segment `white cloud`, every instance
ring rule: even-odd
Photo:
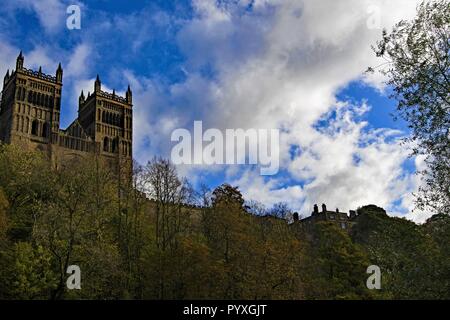
[[[391,129],[371,131],[357,117],[367,111],[367,105],[350,106],[344,101],[336,101],[336,93],[352,81],[361,80],[381,90],[381,78],[363,76],[366,69],[379,63],[370,46],[380,39],[382,28],[391,26],[402,18],[409,18],[414,14],[417,1],[355,1],[256,1],[252,13],[245,12],[240,5],[218,6],[215,1],[196,1],[193,5],[199,15],[179,31],[178,40],[187,57],[187,80],[172,87],[172,94],[192,107],[183,114],[183,121],[201,118],[206,126],[218,128],[265,128],[282,127],[288,130],[282,137],[282,165],[293,181],[303,181],[303,187],[284,187],[283,179],[276,177],[266,180],[239,169],[234,180],[240,185],[246,196],[270,204],[283,199],[291,203],[304,213],[309,213],[314,202],[326,202],[346,210],[370,203],[395,209],[394,202],[402,199],[414,189],[414,183],[402,167],[408,153],[393,138]],[[337,118],[329,123],[327,130],[318,130],[313,125],[335,107],[338,113]],[[381,25],[379,29],[368,28],[369,6],[379,7]],[[201,77],[197,71],[207,65],[212,71],[213,80]],[[288,151],[293,144],[302,151],[292,159]],[[412,209],[406,200],[401,203],[404,209]]]
[[[89,70],[90,63],[88,63],[91,56],[91,46],[85,43],[83,43],[77,46],[76,46],[72,54],[69,58],[69,62],[65,68],[65,76],[72,77],[79,77],[86,74]]]
[[[31,69],[36,70],[40,67],[42,67],[43,72],[49,74],[54,75],[56,74],[57,66],[58,64],[52,59],[51,55],[51,51],[47,47],[38,45],[32,51],[28,52],[24,52],[24,66]]]
[[[47,33],[53,33],[59,30],[63,30],[66,26],[65,22],[66,16],[66,7],[62,1],[58,0],[18,0],[6,3],[5,5],[6,9],[13,10],[22,9],[34,12],[39,20],[40,24],[44,27]],[[79,1],[73,1],[76,3]]]

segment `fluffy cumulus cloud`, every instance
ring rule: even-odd
[[[416,176],[404,167],[409,153],[398,142],[405,133],[377,126],[367,121],[367,113],[384,107],[363,101],[348,101],[338,98],[339,91],[356,82],[383,92],[382,78],[378,75],[365,76],[366,67],[380,64],[370,48],[380,37],[382,28],[389,28],[399,20],[411,18],[415,13],[417,0],[344,0],[243,0],[235,1],[191,0],[191,14],[179,15],[178,9],[171,13],[145,8],[130,14],[96,12],[95,25],[83,22],[86,29],[71,50],[63,50],[69,91],[74,102],[81,90],[92,90],[94,74],[87,72],[92,65],[120,61],[123,65],[114,66],[104,81],[108,87],[132,85],[134,104],[134,155],[142,164],[157,154],[170,155],[172,130],[181,127],[192,129],[193,120],[202,120],[204,128],[282,129],[280,151],[280,173],[266,178],[259,175],[259,170],[248,166],[182,166],[180,171],[197,182],[208,182],[208,177],[223,171],[222,178],[240,187],[246,198],[260,201],[269,206],[283,200],[304,215],[308,215],[314,203],[326,202],[329,207],[347,210],[371,203],[386,207],[391,213],[422,221],[428,216],[411,214],[414,204],[411,194],[419,183]],[[176,68],[166,61],[168,73],[177,75],[174,80],[162,72],[153,72],[147,66],[152,56],[152,44],[161,42],[178,53]],[[46,19],[41,6],[29,1],[20,0],[18,6],[34,10],[47,33],[51,33],[59,22],[59,14],[53,13]],[[30,61],[46,65],[52,63],[50,47],[40,43],[29,55]],[[0,42],[0,56],[9,57],[16,47]],[[45,0],[58,13],[62,2],[55,0]],[[114,45],[104,35],[113,35]],[[420,159],[416,159],[415,167],[421,167]],[[163,50],[156,54],[170,56]],[[90,10],[88,3],[83,10]]]
[[[337,92],[353,81],[360,81],[380,89],[381,79],[364,77],[366,66],[378,64],[370,46],[379,39],[381,28],[388,28],[401,19],[410,18],[415,13],[416,1],[359,1],[240,1],[231,5],[209,1],[193,1],[196,16],[181,29],[177,36],[178,43],[187,56],[187,80],[172,87],[172,93],[181,96],[180,100],[194,105],[183,114],[183,122],[201,118],[208,127],[221,128],[284,128],[281,140],[281,165],[283,174],[268,178],[260,177],[257,171],[249,169],[234,170],[229,179],[240,186],[246,197],[258,200],[268,205],[284,200],[304,214],[308,214],[314,203],[327,202],[330,206],[348,210],[369,203],[375,203],[397,214],[413,208],[409,194],[417,185],[416,180],[402,167],[409,154],[399,144],[399,133],[387,128],[374,128],[359,119],[372,107],[380,108],[384,106],[368,106],[363,102],[356,106],[336,98]],[[200,73],[205,66],[211,71],[206,80]],[[335,114],[318,127],[318,122],[331,113]],[[297,152],[289,153],[294,145]]]
[[[53,33],[64,28],[65,24],[66,10],[65,12],[66,7],[64,4],[65,1],[59,0],[41,0],[37,1],[33,0],[18,0],[14,1],[9,1],[3,4],[4,8],[11,12],[11,11],[24,10],[32,13],[36,16],[40,23],[45,29],[49,33]]]

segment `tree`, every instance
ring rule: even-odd
[[[268,213],[268,211],[265,205],[262,203],[255,200],[251,200],[246,202],[245,206],[248,212],[254,215],[259,216],[266,216]]]
[[[172,254],[177,250],[179,243],[179,235],[187,229],[189,224],[190,211],[186,205],[192,203],[193,193],[192,189],[187,180],[179,178],[175,167],[169,160],[154,157],[151,162],[150,160],[144,169],[143,177],[145,189],[150,198],[154,201],[154,210],[155,214],[154,229],[156,248],[157,264],[159,272],[159,279],[158,283],[159,293],[158,298],[163,299],[167,290],[166,268],[165,268]]]
[[[216,207],[224,205],[229,205],[238,209],[243,209],[244,200],[242,195],[238,188],[225,183],[215,189],[212,194],[212,203],[213,207]]]
[[[445,255],[440,255],[437,244],[414,222],[396,217],[389,217],[384,210],[370,204],[357,210],[359,214],[356,219],[356,224],[352,227],[351,236],[354,242],[363,246],[370,259],[371,264],[379,266],[382,271],[382,289],[381,293],[385,294],[384,298],[393,299],[441,299],[442,283],[445,279],[440,277],[443,273],[441,269],[441,262],[445,259]]]
[[[176,234],[182,230],[184,220],[187,215],[186,211],[182,209],[183,205],[190,203],[193,195],[192,189],[185,179],[183,180],[178,177],[175,166],[168,160],[161,158],[154,158],[151,162],[150,160],[145,168],[144,178],[146,186],[146,190],[150,197],[155,201],[156,207],[156,222],[155,235],[157,246],[165,250],[167,246],[172,245]]]
[[[436,0],[434,1],[425,1],[418,6],[417,15],[412,21],[400,21],[389,34],[384,29],[382,40],[378,42],[375,51],[377,56],[383,58],[387,61],[380,70],[387,78],[387,84],[394,90],[390,96],[398,100],[397,112],[400,117],[406,120],[412,132],[408,140],[413,146],[413,155],[422,155],[426,157],[427,168],[420,172],[424,182],[417,195],[417,208],[422,209],[432,208],[438,213],[450,213],[450,18],[448,0]]]
[[[44,154],[24,150],[17,146],[0,144],[0,186],[3,190],[4,195],[8,204],[9,235],[12,240],[23,241],[28,241],[30,240],[37,221],[44,205],[52,201],[55,190],[54,178],[51,173],[50,166]]]
[[[275,204],[269,212],[270,215],[281,218],[285,219],[286,218],[291,214],[292,214],[292,210],[287,203],[283,202],[279,202]]]
[[[437,214],[428,219],[425,224],[421,225],[421,228],[425,229],[426,233],[430,235],[439,248],[440,256],[433,267],[434,268],[438,284],[435,288],[431,289],[437,294],[433,298],[442,299],[450,299],[450,215],[441,214]]]
[[[311,268],[309,274],[312,278],[309,282],[308,298],[335,299],[368,299],[372,298],[372,293],[365,287],[366,274],[366,270],[370,263],[366,253],[361,246],[352,242],[348,234],[333,223],[329,222],[319,222],[312,226],[311,237],[309,243],[309,264]]]
[[[7,215],[6,212],[9,205],[5,195],[4,195],[3,191],[0,186],[0,247],[1,249],[1,245],[6,239],[8,227]]]
[[[117,220],[118,194],[114,176],[105,163],[97,163],[99,157],[94,157],[78,161],[69,162],[57,170],[52,171],[54,177],[53,186],[55,190],[52,200],[41,205],[39,215],[33,235],[33,240],[46,248],[52,253],[58,276],[58,285],[52,293],[52,299],[64,299],[66,292],[67,267],[72,264],[79,265],[86,283],[97,283],[102,282],[106,284],[99,287],[91,286],[79,292],[80,296],[93,298],[100,297],[109,298],[120,295],[116,292],[110,295],[114,290],[107,283],[114,286],[114,279],[121,279],[117,275],[118,267],[112,267],[118,264],[116,236],[115,236]],[[105,270],[114,271],[110,273]]]
[[[52,290],[56,287],[57,281],[57,275],[52,269],[52,258],[50,252],[41,246],[33,247],[29,242],[17,242],[12,248],[11,252],[12,258],[11,263],[7,266],[5,271],[9,274],[7,281],[10,298],[17,299],[48,299]]]

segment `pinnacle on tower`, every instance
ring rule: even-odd
[[[97,74],[96,80],[94,86],[94,90],[95,92],[100,91],[101,91],[101,83],[99,75]]]
[[[22,51],[20,51],[18,58],[17,56],[16,65],[16,70],[21,70],[23,67],[24,61],[24,57]]]
[[[63,71],[62,66],[61,68],[61,63],[59,63],[56,73],[56,78],[57,82],[62,83]]]
[[[5,83],[9,80],[10,74],[9,73],[9,69],[8,69],[5,75],[4,80],[4,84],[7,84]]]
[[[126,100],[130,105],[132,102],[132,94],[131,89],[129,84],[128,87],[126,94]]]
[[[79,103],[80,105],[84,103],[85,99],[84,93],[82,89],[79,99]]]

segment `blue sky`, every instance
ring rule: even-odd
[[[364,69],[380,64],[369,47],[380,37],[382,28],[390,28],[396,21],[414,16],[416,1],[354,0],[341,1],[277,0],[107,1],[19,0],[7,1],[0,9],[0,72],[13,67],[18,51],[24,50],[25,66],[37,69],[41,64],[44,72],[53,74],[61,60],[64,71],[63,88],[62,127],[69,125],[76,116],[78,96],[81,90],[92,91],[94,77],[99,74],[106,89],[122,92],[131,84],[134,101],[134,157],[143,164],[154,155],[170,156],[170,133],[177,128],[191,128],[194,120],[202,120],[206,128],[285,128],[285,133],[281,135],[280,171],[276,176],[262,177],[256,167],[248,166],[181,166],[178,170],[196,184],[205,183],[213,187],[226,181],[239,186],[247,199],[254,199],[268,206],[283,200],[304,215],[308,215],[314,203],[326,202],[329,206],[348,210],[371,203],[385,207],[392,213],[423,222],[427,214],[411,213],[413,206],[411,192],[417,189],[419,182],[413,173],[422,160],[408,158],[408,151],[397,142],[409,132],[405,123],[393,120],[389,113],[395,112],[395,101],[388,99],[381,74],[365,75]],[[81,30],[66,29],[66,7],[75,3],[81,7]]]

